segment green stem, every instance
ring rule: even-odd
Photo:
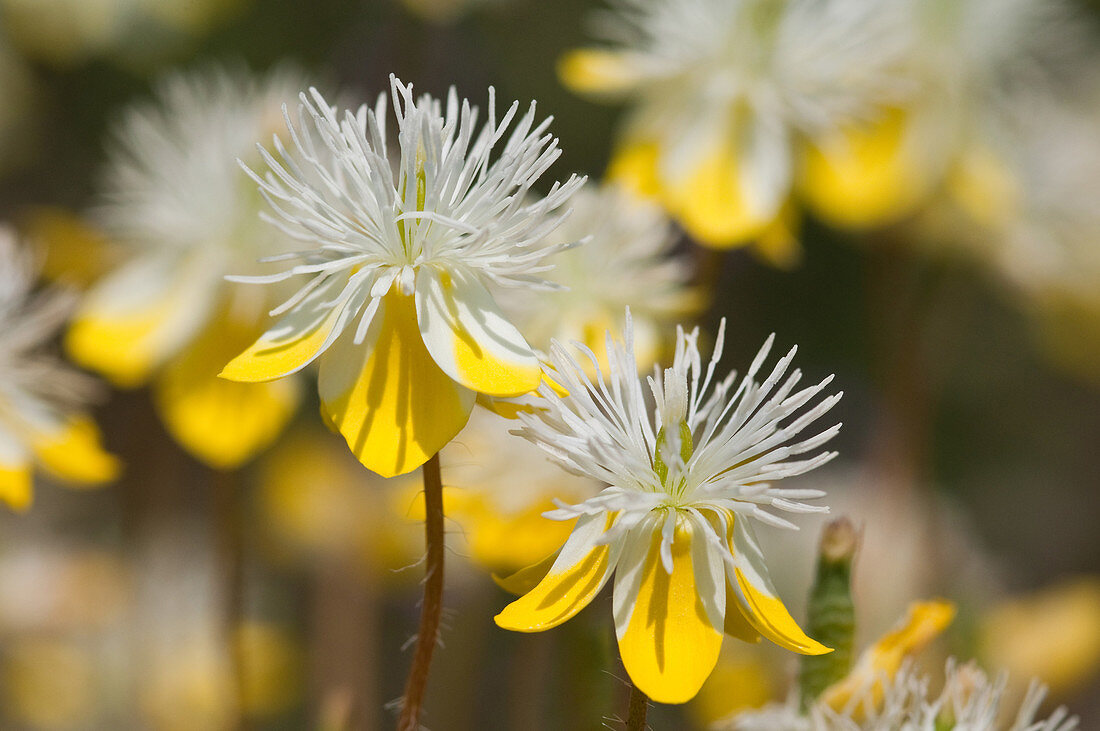
[[[425,463],[422,469],[424,482],[425,508],[426,572],[420,622],[413,662],[405,687],[403,707],[398,723],[398,731],[417,731],[434,648],[437,642],[441,615],[444,573],[444,517],[442,495],[442,484],[439,457],[437,453]]]

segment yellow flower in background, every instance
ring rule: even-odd
[[[930,601],[911,604],[906,615],[895,628],[880,638],[860,655],[847,676],[826,689],[817,702],[855,718],[871,715],[882,705],[885,684],[900,671],[905,660],[920,652],[930,642],[943,632],[954,619],[956,611],[953,604],[943,601]]]
[[[72,309],[73,297],[59,289],[33,293],[36,271],[27,251],[20,249],[13,230],[4,226],[0,230],[0,358],[0,499],[17,512],[29,509],[33,499],[33,472],[36,465],[56,477],[77,486],[96,486],[114,479],[120,469],[116,459],[102,450],[98,428],[80,408],[90,394],[93,383],[44,351],[44,344],[54,336]]]
[[[561,342],[579,341],[596,352],[602,365],[606,367],[605,332],[622,330],[624,310],[630,306],[634,327],[636,355],[639,367],[647,371],[671,344],[662,341],[662,335],[677,321],[696,313],[702,304],[702,296],[691,284],[693,268],[688,256],[673,254],[678,237],[659,207],[639,199],[614,184],[597,187],[589,183],[572,197],[573,214],[549,237],[556,242],[584,241],[583,245],[566,249],[547,260],[555,267],[544,276],[559,287],[532,295],[506,291],[500,303],[517,321],[530,342],[543,348],[554,338]]]
[[[337,437],[319,427],[300,426],[291,429],[259,463],[259,485],[257,500],[259,515],[270,534],[270,540],[265,542],[278,560],[306,558],[314,560],[324,558],[357,562],[377,578],[404,578],[406,574],[394,574],[390,569],[414,563],[423,553],[423,530],[413,513],[420,482],[412,477],[385,481],[365,472]]]
[[[800,168],[799,190],[810,209],[828,223],[843,228],[863,229],[891,224],[916,212],[945,187],[949,195],[959,194],[959,176],[969,176],[972,164],[980,163],[985,169],[977,172],[990,184],[989,147],[1006,134],[1003,125],[1005,92],[1036,85],[1035,67],[1062,55],[1077,42],[1068,6],[1060,0],[913,0],[907,4],[905,51],[897,70],[905,80],[896,99],[809,142]],[[989,203],[968,185],[962,204],[989,210]]]
[[[534,390],[543,374],[535,352],[498,307],[490,288],[550,286],[537,277],[551,266],[544,260],[564,247],[544,241],[565,214],[559,210],[584,180],[573,175],[565,184],[555,183],[545,197],[526,198],[533,185],[560,155],[556,139],[546,133],[550,119],[536,124],[534,104],[519,118],[517,101],[498,121],[491,89],[487,123],[477,130],[477,112],[452,89],[444,103],[426,95],[414,100],[412,88],[391,77],[391,94],[398,125],[395,169],[388,156],[385,94],[376,105],[338,115],[315,90],[303,95],[298,125],[289,122],[293,151],[276,143],[275,154],[263,153],[269,172],[253,176],[273,208],[275,223],[311,248],[276,260],[292,263],[280,273],[238,280],[272,283],[307,274],[306,284],[273,313],[283,317],[221,372],[224,378],[245,382],[275,381],[318,359],[322,412],[365,466],[384,476],[403,474],[422,465],[456,435],[467,422],[477,394],[512,397]]]
[[[981,618],[979,633],[979,650],[981,659],[993,667],[1003,668],[1016,677],[1035,677],[1048,685],[1053,696],[1063,697],[1082,687],[1100,671],[1100,578],[1084,577],[1057,584],[1033,594],[1009,599],[994,607]]]
[[[535,443],[569,471],[609,485],[597,495],[576,505],[561,504],[546,517],[578,522],[541,582],[495,617],[500,627],[523,632],[544,631],[565,622],[586,606],[614,573],[613,608],[620,655],[635,686],[655,701],[680,704],[693,698],[716,664],[724,632],[751,642],[763,636],[784,648],[804,654],[822,654],[831,650],[805,635],[776,594],[753,527],[754,520],[790,529],[794,525],[764,509],[768,507],[799,513],[825,511],[804,501],[823,496],[819,491],[775,488],[768,483],[807,472],[836,456],[827,452],[803,459],[793,458],[816,450],[839,431],[839,424],[796,442],[797,436],[838,402],[839,393],[810,404],[832,379],[795,392],[801,372],[788,372],[795,350],[785,355],[761,383],[756,380],[773,344],[769,338],[739,384],[734,373],[716,381],[714,375],[722,349],[722,329],[709,364],[703,366],[697,343],[699,333],[679,330],[673,366],[647,379],[656,406],[650,411],[636,364],[628,316],[622,344],[608,338],[609,370],[592,376],[562,345],[553,343],[548,378],[562,387],[564,396],[541,385],[539,408],[519,415],[523,426],[517,433]],[[595,354],[579,345],[580,357],[595,362]]]
[[[235,468],[270,444],[297,407],[298,391],[293,380],[272,384],[234,384],[215,378],[222,365],[261,332],[263,319],[273,304],[260,290],[224,281],[229,272],[255,271],[256,259],[288,243],[259,219],[261,202],[235,159],[255,157],[255,140],[274,131],[281,120],[281,104],[294,95],[298,82],[286,72],[255,80],[235,71],[209,70],[170,76],[159,87],[157,101],[132,107],[117,128],[100,190],[101,205],[95,213],[105,232],[124,251],[123,261],[87,292],[76,313],[65,342],[74,359],[121,386],[134,387],[152,380],[157,408],[172,436],[200,459],[217,468]]]
[[[495,572],[510,573],[539,562],[562,546],[572,529],[571,523],[547,520],[541,514],[554,508],[554,498],[580,502],[598,492],[600,486],[589,478],[566,474],[557,466],[548,461],[542,450],[507,433],[516,424],[485,411],[473,414],[467,426],[444,451],[448,457],[444,473],[446,515],[460,524],[465,550],[476,563]]]
[[[867,115],[891,101],[898,91],[892,68],[904,48],[904,15],[901,2],[868,3],[863,0],[629,0],[616,4],[601,19],[609,45],[570,52],[560,61],[559,72],[567,87],[594,97],[629,100],[629,115],[608,170],[608,176],[661,203],[694,237],[705,244],[725,248],[769,236],[790,198],[800,144]],[[790,252],[772,252],[773,258],[790,260]]]

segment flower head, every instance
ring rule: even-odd
[[[580,520],[545,578],[535,589],[506,608],[496,619],[503,628],[537,632],[564,622],[586,606],[614,572],[614,613],[620,653],[634,684],[658,702],[680,703],[693,697],[716,663],[724,631],[746,640],[763,636],[795,652],[819,654],[830,650],[803,634],[777,596],[752,526],[755,520],[785,527],[795,526],[767,508],[796,513],[825,511],[804,501],[823,496],[819,491],[775,488],[770,482],[808,472],[836,455],[825,452],[803,459],[795,458],[816,450],[838,432],[839,424],[803,439],[797,436],[835,405],[841,394],[829,396],[806,408],[832,380],[795,391],[802,374],[788,371],[794,356],[793,348],[761,382],[757,380],[773,344],[770,337],[739,383],[734,372],[719,380],[714,377],[722,349],[722,329],[710,362],[703,364],[698,347],[699,331],[679,331],[673,366],[647,379],[655,405],[650,409],[635,363],[629,318],[623,344],[608,339],[609,370],[596,369],[594,377],[559,343],[552,345],[550,378],[565,395],[543,384],[539,389],[541,409],[519,414],[524,426],[517,432],[535,443],[566,469],[609,485],[595,497],[573,506],[561,504],[547,518]],[[578,345],[583,357],[595,363],[594,353]]]
[[[561,71],[566,84],[583,93],[630,98],[632,106],[623,137],[608,172],[662,203],[698,240],[716,246],[730,246],[758,238],[775,224],[790,194],[794,162],[800,141],[874,109],[897,92],[892,67],[904,47],[903,16],[894,0],[876,3],[857,0],[618,0],[600,19],[608,46],[572,52],[562,60]]]
[[[0,498],[16,510],[28,509],[32,499],[32,467],[36,463],[58,477],[77,483],[96,484],[112,480],[118,472],[117,460],[102,451],[97,427],[79,411],[91,392],[92,382],[43,351],[44,344],[54,337],[71,310],[74,299],[65,291],[53,290],[33,294],[36,270],[28,254],[17,245],[14,230],[0,226],[0,329],[5,335],[0,341]]]
[[[746,712],[714,728],[735,731],[923,731],[927,729],[962,731],[1073,731],[1079,727],[1079,721],[1062,706],[1045,719],[1038,716],[1047,689],[1033,680],[1020,706],[1011,705],[1005,693],[1008,678],[1003,672],[993,680],[974,663],[959,665],[952,657],[946,664],[946,680],[939,695],[931,691],[931,680],[909,663],[891,678],[887,678],[881,701],[873,713],[853,716],[851,709],[836,709],[824,703],[814,704],[806,714],[801,714],[794,704],[772,705],[758,711]]]
[[[292,75],[282,71],[257,80],[242,73],[213,69],[169,76],[159,85],[157,100],[132,106],[118,123],[102,180],[97,215],[106,233],[119,244],[124,260],[89,291],[77,310],[65,344],[75,359],[123,386],[139,386],[154,378],[157,406],[171,433],[194,454],[217,467],[234,467],[252,456],[277,435],[296,407],[297,393],[292,382],[260,386],[243,386],[218,380],[215,375],[226,360],[254,339],[261,330],[261,320],[272,305],[260,290],[225,282],[224,275],[247,267],[254,272],[255,260],[279,245],[279,235],[257,219],[262,202],[234,160],[253,151],[256,138],[271,133],[281,121],[280,106],[297,87]]]
[[[252,175],[274,211],[271,222],[312,248],[277,259],[292,264],[268,277],[239,278],[246,281],[275,282],[306,274],[305,286],[272,313],[284,317],[222,371],[225,378],[261,382],[285,376],[320,358],[319,388],[324,411],[363,463],[383,475],[401,474],[420,466],[464,426],[477,393],[512,397],[535,389],[542,372],[533,350],[498,308],[490,287],[551,286],[537,276],[550,266],[544,259],[565,246],[546,244],[545,237],[565,214],[559,210],[583,180],[573,175],[565,184],[555,183],[546,196],[531,196],[533,185],[560,155],[556,139],[546,132],[550,119],[536,123],[534,104],[520,117],[517,102],[498,121],[491,89],[487,122],[478,128],[478,111],[451,89],[445,103],[426,95],[415,99],[410,88],[391,76],[391,96],[397,123],[397,149],[390,153],[386,127],[386,98],[340,115],[315,91],[303,95],[298,125],[286,118],[293,144],[289,150],[276,138],[273,152],[261,151],[269,172]]]

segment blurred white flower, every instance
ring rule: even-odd
[[[255,158],[255,140],[273,133],[281,122],[281,104],[295,94],[300,82],[292,72],[280,71],[255,79],[241,71],[209,70],[168,76],[159,86],[156,100],[131,106],[116,127],[100,189],[101,204],[96,213],[106,232],[126,250],[123,263],[92,287],[79,306],[65,344],[75,359],[123,386],[137,386],[155,377],[157,405],[170,431],[188,449],[215,467],[232,467],[248,459],[276,436],[296,405],[297,395],[294,382],[245,386],[216,379],[220,366],[260,333],[262,320],[273,305],[264,291],[224,281],[229,272],[256,271],[256,260],[290,244],[258,218],[262,203],[235,160]]]
[[[712,246],[733,246],[759,237],[776,224],[790,195],[797,157],[803,142],[873,112],[899,95],[899,81],[893,70],[906,46],[904,3],[899,0],[617,0],[599,17],[598,30],[608,41],[605,47],[575,51],[563,57],[560,69],[565,83],[581,93],[630,100],[630,113],[608,173],[642,193],[659,201],[693,236]]]
[[[552,338],[562,342],[580,341],[596,352],[602,365],[606,366],[605,333],[622,331],[625,308],[630,308],[633,321],[636,355],[640,367],[646,371],[658,360],[664,343],[660,333],[694,312],[701,303],[701,295],[690,285],[694,267],[686,255],[674,253],[678,237],[659,207],[636,198],[614,184],[598,188],[588,184],[572,198],[573,213],[554,233],[551,240],[563,242],[584,241],[583,245],[568,248],[548,259],[555,267],[544,276],[561,287],[535,293],[505,290],[501,304],[516,317],[519,326],[531,343],[544,349]]]
[[[0,226],[0,346],[0,498],[16,511],[29,509],[32,499],[32,475],[34,464],[57,476],[78,484],[99,484],[113,479],[119,470],[117,461],[101,449],[98,428],[82,411],[94,384],[45,350],[72,310],[73,297],[62,289],[33,293],[37,271],[27,250],[20,246],[12,229]]]

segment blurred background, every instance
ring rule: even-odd
[[[768,333],[777,332],[781,348],[799,344],[799,363],[812,381],[834,372],[842,390],[840,458],[796,486],[826,488],[834,514],[850,515],[865,530],[855,585],[861,645],[885,631],[914,599],[943,595],[959,603],[960,615],[939,648],[1010,673],[1016,682],[1038,675],[1089,727],[1100,714],[1100,168],[1100,105],[1084,101],[1100,87],[1097,2],[1070,5],[1077,55],[1057,68],[1065,87],[1080,90],[1074,137],[1051,116],[1034,124],[1051,139],[1030,151],[1047,160],[1041,191],[1080,208],[1075,230],[1029,223],[1028,247],[1000,248],[1003,226],[960,224],[950,206],[935,197],[888,223],[851,229],[806,214],[797,233],[798,251],[779,263],[749,247],[716,251],[675,228],[675,250],[692,263],[707,305],[693,314],[707,332],[727,318],[725,365],[744,368]],[[301,405],[239,460],[212,457],[164,424],[157,387],[120,387],[108,376],[92,408],[106,447],[122,461],[121,477],[95,490],[72,490],[40,474],[31,510],[0,513],[0,728],[11,729],[388,728],[403,681],[418,612],[422,526],[417,517],[418,474],[386,481],[364,471],[319,418],[313,386],[300,389]],[[437,96],[450,86],[482,106],[490,84],[501,102],[537,100],[564,152],[550,180],[578,171],[599,180],[609,163],[626,105],[597,103],[566,90],[555,68],[564,52],[593,43],[589,19],[600,3],[584,0],[0,0],[0,219],[14,224],[42,262],[42,280],[83,291],[127,256],[98,211],[111,191],[109,156],[129,106],[151,103],[165,73],[221,66],[259,75],[277,68],[355,106],[387,90],[391,73]],[[533,536],[552,477],[537,498],[501,518],[476,492],[497,477],[469,476],[479,436],[464,433],[443,453],[445,483],[454,486],[444,634],[429,686],[426,726],[441,729],[594,729],[624,710],[626,687],[613,642],[608,597],[553,633],[517,636],[496,628],[491,619],[510,599],[490,578],[513,569],[497,543],[529,535],[509,521],[524,511]],[[727,655],[696,702],[651,711],[653,728],[701,727],[742,707],[784,698],[794,660],[779,649],[727,643]],[[783,598],[801,618],[823,519],[810,515],[797,535],[771,530],[764,535]],[[1072,284],[1030,278],[1064,250]],[[1013,199],[1006,220],[1030,205]]]

